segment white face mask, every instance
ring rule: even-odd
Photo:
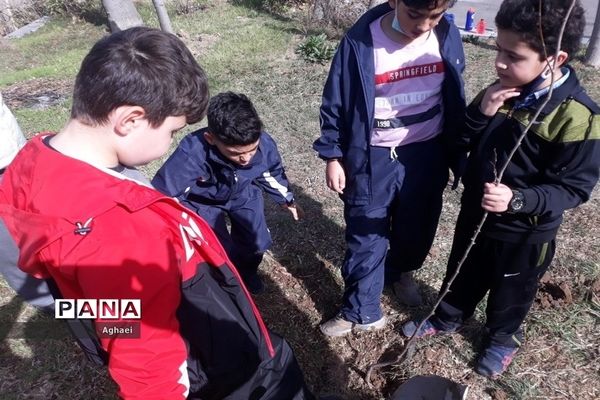
[[[396,6],[394,10],[394,17],[392,23],[392,29],[393,29],[403,35],[408,37],[412,36],[406,32],[401,26],[397,17],[397,12],[398,4],[401,0],[396,0]]]
[[[404,35],[405,36],[409,36],[410,38],[410,35],[404,31],[400,25],[399,21],[396,14],[396,11],[394,11],[394,17],[392,23],[392,29]]]

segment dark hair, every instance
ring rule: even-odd
[[[556,53],[561,26],[572,0],[504,0],[496,16],[495,21],[498,29],[508,30],[520,35],[522,41],[539,54],[541,60]],[[566,24],[560,48],[572,57],[578,51],[585,26],[584,10],[578,0],[577,1]],[[547,55],[544,54],[544,48],[540,33],[540,22],[546,48]],[[540,20],[540,1],[542,4]]]
[[[251,101],[245,95],[231,92],[218,93],[209,101],[207,117],[209,132],[215,136],[218,140],[227,145],[233,146],[246,145],[251,144],[259,140],[262,130],[262,123]]]
[[[174,35],[155,29],[143,27],[135,27],[112,34],[98,41],[84,59],[76,79],[74,90],[71,117],[89,125],[95,125],[107,122],[108,116],[115,108],[125,105],[139,106],[144,108],[149,123],[154,127],[159,126],[169,116],[185,116],[188,123],[193,123],[202,119],[205,114],[209,96],[206,75],[183,42]]]
[[[401,1],[408,7],[416,9],[427,9],[432,10],[439,7],[446,5],[449,9],[454,6],[457,0],[396,0]]]

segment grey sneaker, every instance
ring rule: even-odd
[[[404,324],[401,328],[402,332],[405,337],[412,337],[413,335],[420,338],[437,335],[438,333],[445,332],[438,329],[427,319],[421,328],[415,335],[415,333],[420,322],[416,321],[409,321]]]
[[[399,302],[405,305],[413,307],[420,306],[423,302],[418,286],[414,280],[412,272],[405,272],[407,273],[402,273],[399,280],[393,283],[393,291]]]
[[[418,332],[417,329],[421,321],[412,320],[407,322],[402,325],[401,330],[404,336],[409,338],[413,336],[413,333],[416,338],[422,338],[436,335],[441,334],[446,334],[453,333],[457,331],[461,328],[461,325],[457,323],[453,324],[447,324],[445,329],[441,329],[436,327],[428,318]]]
[[[354,329],[365,331],[372,330],[376,330],[384,328],[386,324],[386,320],[385,316],[378,320],[367,324],[360,324],[345,320],[339,313],[337,316],[320,325],[321,332],[327,336],[337,337],[344,336],[349,333]]]

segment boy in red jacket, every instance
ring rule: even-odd
[[[128,399],[311,399],[289,346],[280,338],[268,332],[238,274],[207,224],[173,199],[165,197],[150,187],[128,178],[122,173],[126,168],[145,164],[165,154],[177,130],[204,117],[208,99],[207,77],[183,43],[173,35],[149,28],[132,28],[109,36],[97,42],[83,61],[75,83],[71,118],[58,134],[40,134],[25,146],[7,170],[0,188],[0,217],[20,249],[19,267],[36,277],[48,279],[56,295],[68,299],[139,299],[141,318],[134,321],[91,319],[92,334],[86,336],[84,320],[69,320],[79,343],[90,359],[108,364],[110,374],[119,386],[119,396]],[[104,327],[135,326],[133,337],[121,336]]]

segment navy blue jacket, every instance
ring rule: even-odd
[[[560,86],[554,89],[551,99],[542,111],[536,124],[532,125],[510,162],[503,176],[502,183],[523,193],[526,205],[517,213],[490,213],[482,230],[483,235],[510,242],[544,243],[554,239],[565,210],[573,208],[589,199],[600,173],[600,109],[587,95],[577,79],[575,72],[572,68],[568,79]],[[494,182],[496,172],[505,162],[510,152],[546,96],[525,107],[516,109],[513,102],[505,103],[491,119],[479,112],[479,105],[485,91],[484,89],[468,107],[466,125],[462,133],[460,145],[471,151],[463,180],[465,188],[462,199],[461,217],[479,221],[483,213],[481,202],[484,182]]]
[[[247,166],[241,166],[231,162],[220,153],[216,147],[211,145],[205,140],[204,135],[207,129],[203,128],[188,135],[182,139],[177,148],[156,174],[152,181],[152,185],[158,190],[164,193],[192,206],[196,203],[209,205],[223,204],[244,194],[251,185],[256,185],[264,190],[279,204],[284,204],[293,200],[293,195],[289,189],[289,185],[276,144],[269,134],[262,132],[257,152]]]
[[[369,204],[372,196],[371,186],[369,150],[371,131],[374,121],[374,102],[375,96],[373,44],[369,24],[376,19],[392,10],[388,4],[384,3],[366,12],[344,36],[334,57],[324,89],[320,111],[321,137],[314,142],[313,147],[322,159],[341,159],[346,173],[346,187],[344,191],[344,200],[352,204]],[[463,80],[461,75],[465,65],[465,58],[459,31],[443,17],[434,30],[440,43],[440,52],[445,65],[445,77],[442,89],[444,108],[444,130],[442,135],[448,147],[450,166],[455,174],[455,180],[458,172],[454,166],[458,164],[459,155],[454,148],[455,139],[464,120],[465,100]]]

